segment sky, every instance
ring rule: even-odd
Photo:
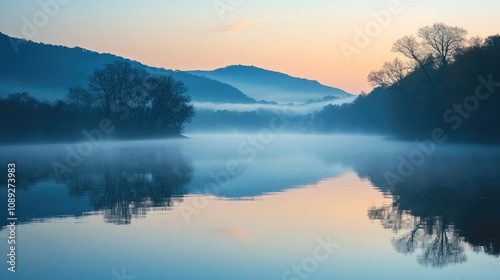
[[[419,28],[439,22],[462,27],[469,31],[469,35],[485,37],[500,33],[500,0],[367,0],[363,1],[317,0],[151,0],[132,1],[116,0],[2,0],[0,7],[0,31],[9,35],[46,43],[72,47],[77,46],[99,52],[111,53],[138,61],[151,66],[182,70],[210,70],[235,64],[250,65],[286,73],[293,76],[317,80],[323,84],[340,88],[354,94],[372,90],[366,78],[370,71],[377,70],[386,62],[396,57],[390,50],[393,42],[403,36],[416,33]]]

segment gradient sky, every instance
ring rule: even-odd
[[[267,0],[143,0],[139,1],[109,0],[58,0],[67,4],[59,4],[59,10],[51,15],[44,24],[43,17],[38,17],[40,27],[29,39],[38,42],[70,46],[78,46],[100,52],[108,52],[136,60],[148,65],[172,69],[189,70],[199,69],[208,70],[235,64],[252,65],[310,79],[354,93],[372,89],[366,80],[367,74],[395,56],[390,50],[392,43],[401,36],[416,33],[418,28],[437,22],[441,22],[466,28],[470,35],[487,36],[500,33],[500,0],[460,0],[450,1],[428,0],[393,0],[401,5],[402,11],[392,14],[389,24],[375,31],[366,45],[359,48],[359,53],[347,59],[341,49],[341,44],[349,44],[355,47],[356,28],[364,29],[374,19],[372,12],[384,11],[392,0],[341,1],[337,0]],[[23,37],[24,18],[33,23],[33,16],[42,11],[41,3],[52,2],[57,0],[30,1],[26,0],[2,0],[0,7],[0,32]],[[218,14],[214,3],[231,8]]]

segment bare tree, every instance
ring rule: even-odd
[[[384,64],[381,70],[371,72],[368,77],[368,81],[373,84],[371,85],[385,87],[397,84],[408,74],[411,67],[399,59],[397,58],[392,61],[384,63]]]
[[[407,214],[397,206],[393,205],[387,205],[380,208],[375,207],[368,209],[368,217],[372,220],[379,220],[384,228],[393,230],[396,235],[392,239],[392,243],[396,251],[405,255],[414,253],[421,248],[422,254],[417,256],[418,263],[425,266],[437,267],[441,268],[451,264],[458,264],[466,262],[467,258],[465,254],[465,242],[459,235],[459,231],[455,230],[454,226],[446,222],[444,218],[440,217],[424,217],[414,216]]]
[[[425,49],[422,44],[418,42],[417,38],[412,35],[408,36],[405,36],[399,39],[393,44],[392,51],[399,53],[415,62],[415,63],[424,73],[432,89],[434,88],[432,80],[426,68],[426,59],[428,58],[428,54],[425,51]]]
[[[466,45],[467,41],[466,37],[468,32],[464,28],[450,26],[443,23],[435,23],[435,24],[421,28],[418,32],[418,36],[423,40],[423,46],[428,52],[431,55],[439,60],[440,66],[446,67],[452,60],[457,51],[460,51]]]
[[[469,48],[478,48],[483,46],[485,41],[486,40],[479,36],[474,36],[469,39],[467,44]]]
[[[161,75],[158,76],[149,77],[147,86],[150,103],[149,123],[155,128],[172,132],[182,132],[185,124],[191,121],[195,114],[194,106],[190,102],[190,97],[186,95],[187,89],[182,82],[177,81],[169,76]]]
[[[102,108],[107,117],[111,117],[111,113],[124,106],[129,106],[138,99],[145,94],[144,84],[148,74],[143,70],[138,68],[133,68],[129,62],[121,61],[116,61],[112,64],[106,64],[103,69],[96,69],[89,78],[89,87],[91,91],[97,95]]]
[[[423,66],[424,60],[426,56],[421,44],[418,41],[413,35],[405,36],[399,39],[393,44],[392,51],[399,53],[408,58],[413,60],[421,67]]]
[[[79,111],[83,111],[91,109],[94,105],[95,101],[95,96],[91,94],[88,90],[82,87],[78,86],[74,87],[71,87],[69,90],[67,95],[65,99],[66,103],[70,105],[74,110]]]
[[[97,98],[97,102],[105,116],[118,121],[123,129],[127,129],[127,133],[149,133],[153,132],[161,135],[181,133],[186,123],[190,122],[195,114],[194,107],[191,103],[190,97],[186,94],[187,90],[183,83],[175,80],[169,76],[161,75],[152,75],[140,68],[131,66],[130,62],[117,61],[112,64],[107,64],[101,69],[96,69],[89,79],[89,89]]]
[[[384,71],[382,70],[378,70],[380,71],[373,71],[369,73],[368,77],[368,81],[375,87],[385,87],[383,88],[390,86],[390,82],[388,81]]]

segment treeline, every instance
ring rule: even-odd
[[[500,36],[496,35],[483,39],[478,37],[466,38],[467,31],[459,27],[455,27],[440,23],[419,29],[417,36],[405,36],[394,43],[392,51],[403,56],[406,60],[396,59],[385,64],[381,70],[370,73],[368,79],[376,88],[369,95],[361,96],[352,104],[327,107],[313,116],[314,128],[320,131],[351,130],[362,130],[385,133],[389,132],[404,139],[430,138],[436,130],[444,133],[444,137],[451,141],[493,143],[500,143]]]
[[[83,137],[82,130],[98,129],[104,124],[109,133],[108,138],[122,139],[151,137],[174,136],[180,135],[186,123],[190,122],[194,116],[195,111],[190,99],[186,94],[187,89],[182,83],[164,75],[152,75],[141,69],[132,67],[128,62],[117,61],[111,64],[107,64],[101,69],[96,69],[88,79],[88,87],[71,87],[65,99],[53,102],[41,101],[31,96],[27,92],[10,94],[5,98],[0,98],[0,128],[1,134],[0,141],[4,142],[47,141],[56,141],[75,140]]]
[[[377,88],[369,94],[360,94],[353,102],[340,105],[327,105],[320,111],[308,116],[312,124],[310,130],[323,133],[359,133],[382,134],[386,134],[390,133],[390,126],[388,122],[389,112],[387,97],[388,93],[386,89],[381,88]]]
[[[210,132],[227,133],[252,133],[267,129],[274,125],[279,126],[283,126],[283,131],[294,133],[304,133],[309,132],[308,127],[308,120],[306,116],[291,114],[287,114],[285,110],[280,112],[276,111],[261,109],[254,111],[247,111],[243,112],[223,110],[216,110],[218,111],[198,109],[196,113],[196,117],[189,126],[189,132],[210,133]],[[280,120],[275,123],[272,120],[277,118]]]

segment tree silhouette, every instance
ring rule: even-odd
[[[423,47],[428,51],[428,55],[435,57],[439,62],[441,67],[447,67],[457,53],[459,51],[464,48],[466,41],[467,43],[466,36],[468,32],[464,28],[450,26],[443,23],[435,23],[435,24],[421,28],[418,32],[418,36],[423,40]]]
[[[76,87],[71,87],[69,90],[67,95],[65,99],[66,104],[70,107],[70,109],[74,110],[78,112],[82,112],[86,111],[87,112],[91,110],[95,107],[97,101],[96,96],[91,93],[83,87],[78,86]]]
[[[419,249],[422,253],[417,256],[418,263],[425,266],[438,267],[443,267],[452,264],[458,264],[466,262],[467,258],[465,254],[465,243],[462,237],[455,231],[454,226],[448,223],[441,217],[413,217],[404,213],[396,207],[386,206],[379,208],[373,208],[369,209],[368,214],[369,218],[379,220],[385,228],[391,229],[398,234],[392,239],[392,243],[396,251],[405,255],[416,253]]]
[[[402,61],[397,58],[390,62],[385,62],[381,70],[377,71],[372,71],[368,77],[368,81],[374,86],[386,87],[394,85],[399,84],[402,79],[406,77],[411,69],[411,67]]]
[[[422,266],[439,267],[467,262],[466,249],[469,245],[477,252],[482,252],[494,256],[500,256],[500,215],[500,190],[498,186],[500,175],[497,171],[500,166],[498,159],[500,152],[496,147],[468,146],[464,147],[444,146],[439,148],[409,177],[402,182],[389,187],[383,175],[387,170],[397,171],[399,163],[398,156],[408,154],[413,150],[409,146],[405,149],[395,151],[396,147],[391,147],[390,151],[363,151],[361,158],[351,159],[357,173],[370,179],[383,193],[392,197],[392,202],[388,204],[369,208],[367,212],[368,219],[380,221],[383,228],[393,231],[392,245],[396,251],[402,254],[414,255]],[[381,153],[384,157],[380,158]]]
[[[92,93],[96,94],[98,97],[98,101],[106,117],[112,118],[112,112],[116,112],[119,107],[124,106],[129,106],[128,100],[134,102],[137,98],[141,98],[145,93],[144,84],[147,77],[147,71],[137,68],[133,68],[129,62],[123,61],[115,61],[114,63],[105,65],[103,69],[96,69],[89,78],[89,87]]]
[[[184,123],[191,121],[194,116],[194,107],[190,103],[190,98],[185,95],[187,88],[180,82],[166,76],[155,76],[148,78],[147,85],[149,101],[151,105],[148,118],[150,124],[155,128],[174,132],[184,130]]]
[[[29,191],[32,186],[40,182],[52,182],[67,190],[68,196],[63,195],[57,198],[64,207],[56,207],[60,213],[52,211],[38,211],[41,207],[46,208],[42,200],[37,207],[31,207],[27,205],[20,210],[20,223],[29,222],[33,219],[45,219],[50,218],[54,215],[84,215],[82,208],[71,204],[70,198],[80,198],[84,201],[89,201],[85,211],[93,211],[101,213],[106,222],[116,224],[130,224],[133,218],[144,217],[149,211],[167,210],[182,200],[187,191],[186,186],[191,180],[193,172],[192,164],[175,144],[171,143],[156,144],[137,144],[137,142],[123,142],[110,145],[104,144],[98,147],[76,168],[60,177],[56,176],[51,165],[54,161],[64,162],[68,153],[64,146],[52,145],[40,149],[40,146],[27,147],[25,146],[15,147],[2,155],[22,167],[16,171],[16,180],[19,190]],[[7,221],[5,216],[0,212],[1,221]],[[19,198],[19,205],[23,206],[24,198]],[[8,224],[1,222],[0,228]],[[7,187],[0,184],[0,190]]]
[[[381,70],[371,72],[367,79],[374,85],[387,90],[388,121],[392,132],[397,136],[405,139],[428,138],[432,131],[437,128],[445,129],[447,141],[467,142],[500,143],[500,132],[495,127],[499,126],[500,113],[497,109],[500,103],[500,97],[494,92],[498,91],[498,80],[500,76],[500,35],[489,36],[483,43],[481,37],[473,37],[466,41],[467,31],[461,28],[439,23],[424,27],[419,30],[419,39],[413,35],[405,36],[394,43],[392,50],[401,54],[412,61],[415,66],[405,69],[402,62],[395,61],[385,63]],[[464,105],[466,110],[462,112]]]
[[[496,34],[498,35],[489,36],[485,41],[485,46],[488,47],[496,47],[500,46],[500,35]]]
[[[141,69],[132,67],[129,62],[118,61],[112,64],[107,64],[101,69],[96,69],[89,79],[89,89],[78,86],[69,88],[66,98],[52,102],[40,101],[26,92],[10,94],[4,99],[0,98],[0,118],[15,120],[0,123],[1,134],[0,141],[7,142],[23,142],[34,141],[38,142],[72,140],[80,140],[83,136],[81,131],[97,127],[103,119],[108,118],[115,128],[112,137],[121,139],[172,136],[179,135],[183,131],[185,124],[191,121],[195,113],[194,107],[191,103],[190,97],[186,95],[187,89],[182,83],[168,76],[153,76]]]
[[[420,70],[424,73],[427,80],[432,89],[434,88],[434,84],[428,69],[429,61],[429,55],[425,51],[421,43],[412,35],[410,36],[405,36],[398,40],[393,44],[392,51],[399,53],[408,58],[412,60]]]

